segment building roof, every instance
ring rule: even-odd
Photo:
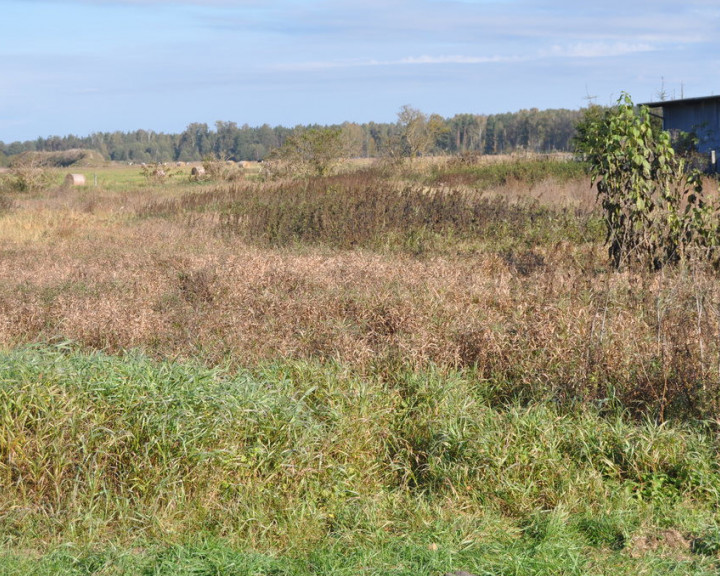
[[[712,96],[689,98],[642,103],[638,104],[640,106],[646,106],[650,108],[671,107],[682,106],[696,104],[703,104],[713,102],[720,102],[720,95],[714,95]]]

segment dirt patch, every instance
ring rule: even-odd
[[[659,553],[678,559],[686,559],[690,558],[691,550],[691,541],[676,529],[669,529],[656,533],[646,534],[633,537],[630,541],[628,547],[628,551],[631,557],[636,558],[642,557],[649,553]]]

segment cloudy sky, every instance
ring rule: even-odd
[[[179,133],[191,122],[232,121],[253,126],[339,123],[345,121],[394,121],[401,106],[408,104],[425,112],[451,116],[457,113],[498,113],[530,108],[582,108],[591,96],[599,104],[611,104],[626,90],[636,102],[656,100],[663,86],[668,98],[720,94],[720,1],[709,0],[375,0],[0,0],[0,140],[6,143],[45,136],[141,129]]]

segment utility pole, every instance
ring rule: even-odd
[[[586,95],[583,99],[587,101],[587,107],[589,108],[594,105],[595,105],[595,101],[597,97],[596,95],[590,95],[589,92],[587,85],[586,86]]]

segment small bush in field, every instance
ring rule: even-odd
[[[143,165],[141,169],[141,173],[150,184],[163,184],[180,173],[179,171],[173,171],[166,165],[160,162],[151,163]]]
[[[211,156],[206,156],[203,160],[202,165],[204,170],[203,179],[215,181],[232,181],[240,179],[244,176],[244,172],[243,168],[236,164],[225,159]]]
[[[15,203],[13,199],[9,197],[4,195],[0,195],[0,214],[11,211],[15,207]],[[0,179],[0,189],[2,189],[2,182]]]
[[[720,263],[718,251],[718,204],[704,195],[698,172],[687,172],[684,160],[673,151],[668,133],[654,130],[646,107],[636,110],[629,96],[624,94],[615,107],[600,113],[594,112],[581,127],[579,149],[585,153],[591,165],[593,181],[597,184],[598,196],[603,208],[607,231],[606,240],[613,265],[617,268],[634,261],[655,270],[696,255],[715,264]]]
[[[281,147],[273,149],[265,163],[265,172],[267,177],[285,177],[326,176],[331,173],[345,153],[345,145],[340,128],[312,128],[290,136]]]
[[[0,181],[0,186],[11,192],[36,192],[45,189],[50,185],[53,175],[52,170],[43,163],[41,157],[31,153],[22,154],[11,162],[9,174]]]

